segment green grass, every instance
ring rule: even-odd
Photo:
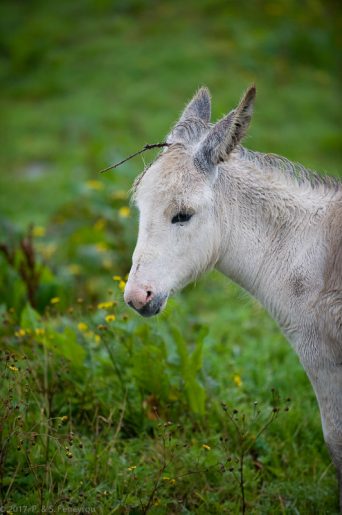
[[[278,153],[314,169],[338,176],[341,162],[338,66],[338,7],[332,2],[306,1],[299,9],[296,1],[225,2],[208,0],[181,2],[114,1],[43,2],[37,0],[29,4],[4,1],[0,8],[0,54],[2,151],[0,157],[0,243],[5,243],[13,258],[11,263],[0,254],[0,311],[4,319],[1,335],[0,493],[4,509],[14,511],[23,506],[34,507],[37,514],[47,505],[57,512],[85,507],[99,513],[239,513],[241,506],[240,470],[242,453],[247,513],[338,513],[335,475],[322,438],[318,409],[312,389],[292,349],[263,309],[232,283],[213,272],[171,300],[164,315],[154,320],[142,320],[125,308],[118,281],[112,281],[112,275],[126,276],[137,231],[137,213],[127,218],[121,216],[129,200],[125,194],[143,165],[139,157],[106,176],[99,176],[96,171],[151,142],[161,141],[198,85],[208,84],[213,96],[213,115],[216,119],[233,107],[247,85],[256,81],[258,92],[256,110],[246,146],[256,150]],[[21,266],[28,254],[18,245],[31,222],[37,226],[34,235],[35,260]],[[27,302],[27,283],[33,286],[34,312]],[[273,421],[257,439],[253,440],[277,407]],[[104,310],[97,307],[103,302],[115,302]],[[37,269],[40,273],[38,285],[33,285]],[[241,441],[236,425],[246,435]],[[23,268],[31,278],[22,279]]]

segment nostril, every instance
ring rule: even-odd
[[[152,296],[152,291],[148,290],[146,293],[146,300],[148,301]]]

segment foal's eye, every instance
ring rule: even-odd
[[[180,212],[173,217],[171,221],[172,224],[179,223],[183,223],[187,222],[191,219],[192,215],[192,214],[184,212]]]

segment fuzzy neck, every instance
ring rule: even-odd
[[[325,197],[317,193],[310,187],[301,186],[288,178],[269,169],[263,169],[259,163],[244,159],[239,151],[220,167],[217,186],[217,197],[218,215],[221,227],[221,252],[216,267],[252,294],[268,309],[281,326],[286,326],[291,318],[286,300],[292,295],[291,290],[299,279],[305,283],[305,288],[310,287],[313,280],[309,267],[318,265],[322,255],[322,249],[320,231],[317,231],[328,205]]]

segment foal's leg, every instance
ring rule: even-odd
[[[335,363],[324,364],[324,361],[317,366],[306,370],[311,381],[317,397],[321,415],[324,438],[331,455],[334,464],[336,468],[339,485],[340,499],[340,505],[342,511],[342,363]]]

